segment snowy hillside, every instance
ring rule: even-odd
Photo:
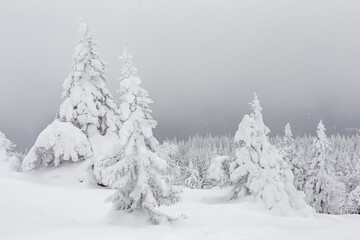
[[[166,207],[161,210],[172,216],[183,214],[187,215],[188,219],[182,219],[171,224],[153,225],[135,214],[115,216],[110,214],[111,204],[105,204],[104,199],[114,190],[90,187],[77,182],[75,174],[78,164],[68,165],[69,166],[35,173],[15,173],[6,171],[1,166],[0,179],[0,189],[2,189],[0,200],[0,240],[17,239],[62,239],[97,239],[123,239],[127,240],[138,239],[161,239],[165,240],[186,239],[220,239],[278,239],[360,239],[360,216],[354,215],[333,216],[320,214],[315,218],[293,217],[280,217],[266,211],[261,205],[242,200],[228,202],[224,197],[229,189],[220,189],[216,188],[208,190],[198,189],[184,189],[183,202],[171,207]]]
[[[341,135],[343,125],[336,121],[346,114],[336,113],[336,117],[319,109],[298,105],[296,101],[316,106],[315,102],[336,104],[323,86],[316,94],[316,98],[310,98],[307,89],[297,101],[274,91],[270,86],[275,86],[288,94],[293,94],[287,84],[279,85],[268,76],[251,87],[244,84],[244,79],[265,71],[264,64],[252,55],[244,61],[227,59],[214,50],[213,57],[196,64],[199,72],[206,71],[208,82],[199,85],[201,77],[196,74],[191,74],[191,84],[187,84],[184,73],[190,70],[191,60],[200,57],[198,51],[186,51],[188,66],[177,72],[166,64],[162,66],[154,57],[138,65],[145,71],[154,73],[144,78],[133,62],[133,56],[125,47],[116,65],[108,65],[96,50],[98,42],[87,24],[80,18],[79,39],[74,52],[70,72],[64,81],[61,106],[51,109],[55,116],[51,121],[41,104],[31,104],[31,109],[40,109],[44,112],[33,112],[16,124],[20,112],[25,112],[26,106],[14,107],[14,96],[31,100],[38,98],[54,107],[44,93],[50,90],[39,85],[39,91],[19,91],[6,98],[6,108],[14,109],[12,114],[2,113],[0,120],[11,121],[11,126],[4,126],[4,132],[22,139],[26,134],[18,127],[26,122],[34,123],[25,130],[33,135],[42,128],[30,150],[20,152],[15,143],[0,131],[0,240],[54,240],[105,240],[110,239],[123,240],[217,240],[272,239],[276,240],[309,239],[360,240],[360,135]],[[171,66],[182,63],[169,60],[176,52],[164,49],[162,45],[147,45],[155,48],[162,46],[155,54],[127,40],[127,35],[117,39],[119,45],[129,43],[138,55],[159,55],[168,60]],[[255,92],[248,111],[244,112],[243,104],[233,109],[226,101],[243,103],[249,90],[262,93],[271,92],[272,97],[264,97],[264,113],[258,96]],[[36,78],[30,75],[25,78],[29,86],[38,84],[45,71],[35,71],[32,65],[39,65],[38,59],[34,58],[29,72],[20,63],[16,71],[37,73]],[[115,33],[124,31],[98,21],[94,29],[111,38],[118,38]],[[162,93],[180,89],[183,83],[189,89],[196,89],[196,95],[184,91],[175,102]],[[284,71],[291,66],[277,64],[273,70],[285,75],[291,85],[300,76],[295,70],[293,78]],[[258,68],[253,73],[235,77],[234,72],[242,72],[249,67],[245,63],[255,64]],[[210,61],[227,63],[228,69],[208,69]],[[317,130],[308,135],[304,125],[314,124],[310,119],[318,121]],[[227,77],[236,79],[242,85],[230,84],[231,91],[224,89]],[[254,41],[260,43],[275,42],[267,34]],[[41,114],[48,122],[42,125],[30,117]],[[279,129],[273,123],[275,115],[277,124],[284,124],[286,130],[280,135],[276,135]],[[214,77],[218,80],[215,93],[209,90]],[[160,105],[152,111],[152,92]],[[108,77],[108,69],[117,70],[118,78]],[[276,102],[286,102],[289,111],[281,110]],[[202,24],[192,37],[197,43],[199,33],[204,29]],[[150,28],[144,34],[164,37]],[[162,74],[168,78],[156,87],[156,78],[161,78]],[[57,67],[51,56],[39,56]],[[267,53],[264,59],[276,61],[272,56],[276,51]],[[127,20],[138,22],[136,15],[127,15]],[[233,49],[234,56],[242,56],[243,51]],[[50,80],[61,77],[55,74],[44,79]],[[111,90],[117,78],[118,91]],[[289,121],[293,124],[296,135],[293,135]],[[157,117],[161,126],[156,133]],[[174,83],[175,78],[181,79],[182,84]],[[182,134],[196,134],[186,139]],[[183,36],[176,42],[187,42]],[[215,132],[228,135],[211,136]],[[278,31],[269,25],[269,32]],[[239,46],[249,46],[240,40]],[[176,115],[166,108],[176,109]],[[175,127],[177,122],[184,124],[179,128]],[[211,31],[222,38],[224,34]],[[279,31],[284,39],[286,31]],[[320,72],[314,76],[328,76]],[[200,124],[195,123],[197,118],[202,119]],[[18,139],[22,146],[26,140]],[[21,32],[21,27],[11,27]],[[265,50],[258,46],[256,52]],[[304,122],[304,110],[308,113]],[[275,130],[271,136],[269,127]],[[297,55],[288,50],[288,55]],[[318,49],[309,45],[305,48]],[[352,123],[360,122],[353,118]],[[307,88],[312,89],[315,82]],[[330,97],[321,99],[321,95]],[[221,105],[221,111],[215,109]],[[193,100],[182,106],[189,99]]]

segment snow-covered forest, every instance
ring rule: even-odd
[[[270,144],[277,148],[283,159],[289,166],[294,176],[294,185],[298,191],[306,192],[309,200],[318,201],[324,200],[321,207],[314,202],[310,204],[320,213],[335,214],[359,214],[359,203],[357,194],[360,181],[359,166],[359,150],[360,135],[336,135],[326,136],[323,123],[319,122],[318,131],[312,136],[292,136],[290,124],[285,125],[284,136],[269,137]],[[221,162],[236,158],[236,151],[237,145],[234,141],[234,137],[229,135],[219,136],[203,136],[195,135],[185,141],[167,140],[161,145],[161,149],[168,157],[169,164],[177,166],[170,171],[174,179],[174,183],[191,188],[210,188],[217,186],[232,185],[228,178],[229,168]],[[311,181],[324,185],[316,185],[325,188],[321,190],[325,195],[320,197],[318,193],[310,191],[316,187],[311,185]],[[314,174],[317,179],[309,178]],[[327,197],[331,199],[326,202]]]
[[[141,73],[136,67],[136,59],[126,47],[120,55],[117,67],[121,73],[117,80],[107,79],[108,65],[97,51],[97,43],[90,27],[81,19],[79,31],[79,40],[74,52],[71,71],[63,84],[62,102],[58,109],[54,109],[54,119],[40,132],[29,151],[21,152],[16,149],[16,144],[5,136],[6,129],[1,129],[0,140],[0,239],[139,239],[272,239],[316,239],[323,237],[330,239],[354,239],[359,237],[360,231],[356,229],[360,222],[360,135],[328,135],[323,121],[318,118],[317,130],[310,135],[297,136],[292,133],[291,122],[286,124],[282,135],[271,135],[261,103],[261,95],[254,94],[252,99],[248,99],[248,112],[240,119],[237,130],[231,134],[218,136],[194,134],[185,141],[170,137],[163,141],[158,141],[153,132],[158,123],[152,116],[151,95],[143,87]],[[107,86],[109,81],[118,81],[118,90],[112,93]]]

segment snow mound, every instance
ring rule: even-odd
[[[92,135],[88,137],[88,139],[91,145],[94,157],[99,157],[112,156],[118,151],[117,146],[119,139],[118,135],[115,133],[108,131],[105,135],[97,134],[92,134]]]
[[[32,148],[24,159],[22,165],[22,170],[27,171],[33,169],[40,165],[44,165],[47,166],[51,164],[57,166],[65,161],[75,161],[84,160],[92,156],[92,150],[89,142],[85,134],[79,129],[69,122],[61,122],[58,120],[54,120],[50,125],[41,132]]]

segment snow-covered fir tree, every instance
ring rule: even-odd
[[[343,203],[341,197],[343,196],[344,186],[336,181],[332,172],[331,161],[329,158],[329,153],[331,149],[331,145],[329,140],[326,135],[325,130],[326,130],[321,120],[317,128],[317,136],[314,140],[312,146],[313,158],[309,168],[308,177],[305,188],[307,198],[306,199],[309,204],[319,213],[328,213],[337,214],[341,213],[341,207]]]
[[[291,128],[290,123],[287,123],[285,126],[285,131],[284,129],[285,135],[285,137],[289,139],[292,139],[293,138],[293,134]]]
[[[184,174],[186,170],[181,164],[180,159],[179,147],[172,143],[167,142],[165,141],[164,143],[159,146],[158,151],[160,157],[167,161],[167,174],[171,177],[173,185],[182,185],[184,181]]]
[[[352,191],[350,193],[345,203],[344,209],[345,207],[345,213],[356,214],[360,214],[360,185],[357,187]]]
[[[312,158],[312,147],[311,147],[314,137],[309,135],[305,135],[305,136],[294,139],[294,143],[296,151],[296,158],[293,159],[292,166],[291,166],[293,170],[294,174],[294,184],[297,189],[305,192],[305,185],[308,178],[309,165],[310,165]]]
[[[179,160],[178,163],[181,169],[186,171],[182,174],[186,177],[182,179],[182,185],[188,186],[185,182],[186,178],[188,183],[195,182],[197,184],[191,184],[191,188],[208,188],[213,186],[222,182],[215,179],[209,176],[209,168],[213,161],[216,157],[227,156],[232,159],[235,155],[234,153],[235,145],[233,139],[230,135],[218,136],[212,136],[209,134],[205,136],[201,136],[197,134],[197,135],[189,137],[186,141],[178,141],[175,139],[169,141],[178,147]],[[196,181],[192,180],[197,179]]]
[[[30,170],[39,166],[58,165],[66,161],[90,160],[90,156],[94,159],[108,148],[114,140],[118,139],[117,134],[120,123],[116,114],[116,106],[110,93],[105,86],[106,78],[105,79],[106,64],[99,56],[95,49],[95,43],[87,25],[82,22],[79,29],[80,41],[73,55],[72,71],[66,79],[63,85],[64,90],[63,95],[64,101],[61,105],[57,113],[56,118],[39,136],[34,145],[30,150],[23,162],[22,167],[25,170]],[[88,164],[90,169],[92,164]]]
[[[15,149],[16,145],[6,137],[6,135],[0,131],[0,162],[7,162],[9,168],[15,171],[19,171],[20,170],[21,160],[21,156],[15,152]]]
[[[115,113],[117,107],[110,92],[105,86],[106,80],[105,76],[107,65],[99,56],[95,49],[96,44],[90,31],[88,25],[82,22],[79,29],[80,37],[80,41],[73,56],[72,71],[66,79],[63,85],[64,90],[62,95],[65,99],[60,108],[57,114],[57,119],[63,122],[70,122],[84,132],[88,136],[95,133],[99,133],[104,136],[108,131],[115,132],[118,130],[118,122]]]
[[[171,143],[177,145],[179,149],[177,158],[179,158],[179,166],[187,171],[183,173],[182,185],[193,188],[201,188],[200,180],[197,163],[196,161],[189,164],[190,159],[195,159],[196,154],[204,157],[202,149],[210,149],[209,151],[215,152],[220,156],[210,160],[207,177],[210,181],[215,180],[215,185],[222,186],[231,185],[231,181],[227,183],[229,171],[227,161],[222,162],[223,157],[228,156],[230,160],[235,158],[235,144],[232,137],[227,135],[223,136],[213,136],[209,135],[203,136],[195,135],[184,141],[169,140]],[[339,184],[338,198],[344,199],[344,206],[338,206],[336,212],[351,213],[355,212],[349,207],[350,202],[355,203],[350,198],[350,193],[355,190],[360,183],[360,162],[357,160],[360,159],[360,136],[356,135],[342,136],[338,134],[328,138],[332,147],[329,153],[329,157],[333,160],[328,164],[329,169],[333,169],[334,180],[336,184]],[[308,135],[292,137],[290,141],[286,138],[291,136],[287,130],[286,136],[282,137],[279,136],[269,137],[270,142],[278,148],[283,156],[285,152],[282,148],[287,149],[286,144],[292,142],[289,149],[295,149],[295,157],[291,161],[290,167],[293,172],[294,178],[293,182],[298,191],[305,191],[305,184],[309,177],[309,169],[313,158],[312,145],[315,137]],[[356,196],[355,191],[352,195]],[[284,166],[286,169],[290,166]]]
[[[114,209],[118,210],[137,211],[141,211],[147,213],[152,223],[157,224],[163,219],[173,220],[155,209],[162,205],[170,205],[174,204],[180,200],[179,192],[179,188],[172,186],[170,177],[166,175],[167,169],[167,164],[165,160],[160,157],[157,151],[158,146],[158,142],[153,135],[152,130],[156,125],[156,121],[150,116],[151,110],[148,105],[152,102],[148,96],[148,92],[140,87],[141,81],[132,63],[132,55],[125,50],[120,58],[122,61],[119,92],[120,100],[119,114],[123,124],[120,130],[120,139],[117,146],[117,151],[115,155],[97,162],[94,168],[98,168],[97,172],[105,185],[111,186],[117,191],[105,201],[114,203]]]
[[[294,146],[294,141],[293,136],[290,125],[288,122],[285,126],[285,135],[281,137],[280,136],[276,136],[272,139],[270,140],[270,144],[271,143],[277,147],[279,151],[283,156],[285,160],[288,164],[291,164],[293,159],[295,158],[296,154]]]
[[[289,123],[288,122],[285,126],[285,134],[283,138],[281,146],[282,154],[283,155],[285,160],[293,173],[294,177],[294,184],[297,190],[303,191],[303,188],[305,172],[304,167],[303,169],[302,159],[297,156],[297,152],[295,147],[294,140],[291,128]]]
[[[223,187],[227,186],[230,184],[230,180],[229,165],[231,161],[229,157],[227,156],[217,156],[212,160],[210,165],[208,169],[208,176],[211,180],[215,181],[217,186]]]
[[[210,147],[202,147],[194,149],[194,151],[190,151],[187,157],[190,164],[192,162],[192,166],[189,165],[189,173],[194,174],[192,173],[197,173],[198,187],[199,188],[209,188],[213,186],[213,184],[209,178],[208,177],[208,169],[215,155],[215,154],[211,149]]]
[[[0,131],[0,160],[3,161],[8,161],[11,157],[13,154],[15,146],[15,144],[8,139],[4,133]]]
[[[200,188],[201,188],[201,183],[199,174],[198,170],[194,167],[192,160],[189,160],[189,164],[185,174],[186,174],[186,177],[184,183],[185,186],[193,189]]]
[[[296,151],[294,145],[294,141],[293,136],[290,125],[288,122],[285,126],[285,134],[283,140],[283,149],[285,152],[285,160],[288,164],[293,165],[293,162],[296,157]]]
[[[236,159],[230,163],[230,179],[234,184],[230,195],[230,199],[234,199],[250,195],[256,200],[262,201],[267,209],[275,209],[285,216],[294,212],[309,216],[313,214],[313,210],[304,202],[304,193],[297,191],[293,184],[293,175],[283,158],[277,149],[269,143],[267,135],[270,131],[263,121],[262,110],[256,93],[254,99],[250,104],[253,112],[249,115],[245,115],[239,126],[234,138],[235,141],[239,146],[236,151]]]
[[[335,175],[338,179],[338,180],[342,182],[346,185],[347,191],[349,193],[355,189],[359,185],[360,179],[359,171],[360,169],[360,163],[358,155],[358,148],[357,150],[359,144],[358,139],[348,136],[342,136],[338,134],[335,136],[331,136],[330,139],[332,147],[331,158],[334,159],[333,164],[333,168]]]

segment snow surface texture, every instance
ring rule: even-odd
[[[24,159],[22,165],[22,169],[26,171],[30,170],[42,165],[45,166],[52,165],[57,166],[65,161],[75,161],[84,160],[92,156],[92,152],[90,144],[85,134],[79,129],[69,122],[62,122],[55,120],[43,130],[38,137],[34,145]]]
[[[2,189],[0,200],[0,240],[7,240],[74,240],[97,240],[102,239],[113,240],[159,240],[209,240],[256,240],[260,239],[275,240],[317,240],[321,239],[332,240],[355,240],[360,238],[360,215],[335,216],[319,214],[317,218],[289,217],[280,217],[265,209],[262,204],[239,200],[230,202],[224,197],[228,189],[184,189],[183,202],[170,207],[163,207],[159,209],[170,215],[186,214],[189,218],[169,224],[154,226],[138,214],[131,214],[116,212],[105,215],[111,206],[103,203],[103,199],[115,190],[100,188],[86,188],[73,178],[79,163],[65,165],[60,168],[51,168],[43,169],[39,172],[13,173],[0,172],[0,189]]]
[[[245,115],[239,126],[234,138],[235,142],[241,146],[236,150],[236,159],[230,163],[230,180],[235,184],[229,198],[234,199],[250,195],[256,199],[262,201],[267,209],[272,209],[278,211],[284,215],[293,215],[299,214],[305,216],[314,216],[314,212],[312,208],[306,204],[304,198],[305,196],[303,192],[297,191],[293,183],[293,175],[288,165],[277,149],[269,143],[267,135],[270,130],[265,126],[261,112],[262,110],[256,94],[254,100],[250,103],[252,110],[251,115]]]
[[[156,121],[150,116],[151,110],[148,105],[152,102],[145,90],[140,87],[141,81],[137,74],[137,70],[133,67],[131,59],[133,57],[125,51],[120,58],[122,61],[119,92],[120,98],[119,116],[123,123],[119,133],[120,138],[117,147],[118,151],[115,155],[99,159],[95,164],[95,173],[104,185],[118,190],[106,200],[114,203],[115,210],[140,211],[145,211],[150,217],[151,221],[155,224],[160,223],[163,217],[155,208],[164,205],[172,205],[180,200],[179,190],[171,185],[171,180],[167,173],[167,164],[165,160],[161,158],[157,152],[158,142],[153,135],[152,130],[156,125]]]

